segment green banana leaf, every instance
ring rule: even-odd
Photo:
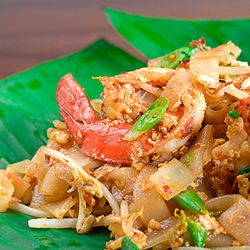
[[[250,48],[248,40],[250,36],[250,18],[226,20],[204,20],[196,19],[192,20],[168,18],[157,18],[142,16],[116,10],[106,7],[105,12],[114,28],[131,44],[148,58],[154,58],[168,53],[171,51],[188,44],[190,41],[199,39],[201,37],[205,37],[208,45],[213,47],[224,43],[230,40],[240,47],[243,52],[240,58],[241,60],[250,62]]]
[[[97,98],[103,89],[97,80],[93,80],[91,76],[112,75],[144,66],[144,63],[116,47],[103,40],[99,40],[87,48],[74,54],[53,60],[16,74],[0,81],[0,168],[4,168],[9,163],[32,157],[38,147],[46,143],[46,130],[52,123],[52,119],[59,119],[58,110],[55,99],[55,94],[57,83],[62,76],[69,72],[82,84],[90,98]],[[118,31],[123,36],[140,51],[149,58],[157,57],[186,44],[191,40],[201,37],[206,37],[209,45],[214,46],[231,40],[243,49],[242,60],[249,60],[250,56],[247,39],[250,34],[250,19],[216,21],[206,20],[192,20],[160,19],[129,14],[107,8],[106,12],[111,22]],[[0,214],[0,228],[1,232],[0,243],[0,249],[90,249],[95,250],[104,248],[106,242],[109,238],[108,232],[102,229],[96,229],[88,235],[78,235],[75,230],[31,229],[27,227],[27,220],[31,217],[11,211]]]
[[[145,65],[140,61],[120,49],[102,40],[100,40],[87,48],[74,54],[43,63],[33,68],[9,77],[0,81],[0,168],[3,168],[7,163],[14,162],[27,158],[31,158],[39,146],[46,143],[46,129],[52,125],[52,119],[59,119],[55,95],[57,84],[60,78],[69,72],[71,72],[78,82],[84,86],[88,95],[91,99],[100,97],[102,86],[98,80],[93,80],[92,76],[111,75],[126,71]]]
[[[23,72],[18,73],[0,81],[0,168],[5,168],[8,163],[14,162],[28,158],[30,159],[37,149],[42,145],[46,143],[46,131],[48,127],[52,126],[52,121],[59,118],[55,95],[57,84],[60,78],[70,71],[76,79],[83,85],[87,93],[91,99],[100,97],[102,87],[98,80],[93,80],[91,76],[111,75],[141,67],[145,64],[104,40],[100,40],[87,48],[79,52],[44,63]],[[88,235],[80,235],[76,233],[74,229],[70,230],[43,229],[31,229],[27,227],[28,216],[8,210],[6,213],[0,213],[0,249],[68,249],[104,249],[106,241],[110,239],[107,230],[95,230]]]

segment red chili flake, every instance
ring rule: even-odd
[[[203,37],[202,36],[199,40],[202,44],[206,44],[206,39]]]
[[[163,188],[164,192],[167,194],[171,194],[172,192],[172,191],[168,185],[164,185]]]
[[[206,44],[206,41],[204,37],[202,37],[198,40],[194,40],[189,43],[190,46],[195,48],[199,48]]]

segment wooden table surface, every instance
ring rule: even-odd
[[[74,52],[86,46],[101,37],[103,37],[133,54],[139,56],[112,28],[104,14],[103,7],[107,6],[122,10],[140,14],[158,17],[201,18],[214,18],[218,19],[229,18],[250,17],[250,0],[209,0],[205,1],[191,0],[109,0],[6,0],[0,0],[0,79],[16,72],[32,66],[40,62],[70,53]]]

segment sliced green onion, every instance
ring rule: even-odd
[[[197,194],[192,191],[188,189],[175,196],[174,198],[175,202],[182,206],[185,209],[193,213],[198,214],[203,213],[207,211],[206,207],[203,202]]]
[[[191,158],[191,154],[189,153],[188,152],[185,158],[184,163],[183,162],[184,166],[186,166],[188,169],[190,166]]]
[[[167,109],[169,105],[169,100],[166,98],[161,97],[157,99],[156,100],[150,107],[136,122],[130,130],[125,136],[126,141],[127,140],[134,140],[141,135],[150,129],[158,123],[163,119]]]
[[[235,118],[239,118],[240,116],[240,114],[234,109],[232,109],[229,113],[229,115]]]
[[[122,250],[140,250],[140,249],[129,237],[125,236],[123,239],[122,244]]]
[[[187,60],[193,55],[196,50],[197,52],[197,48],[193,48],[188,46],[184,46],[164,56],[162,60],[160,62],[158,66],[163,68],[167,68],[174,69],[179,65],[180,61]]]
[[[250,166],[246,166],[248,167],[243,168],[238,171],[238,175],[249,174],[250,174]]]
[[[229,51],[229,54],[233,56],[235,56],[235,54],[231,51]]]
[[[192,238],[194,242],[197,246],[202,247],[204,246],[208,230],[203,227],[199,224],[188,218],[183,210],[176,209],[174,213],[175,215],[176,216],[180,218],[181,222],[185,222],[186,225],[185,226],[187,226],[187,230]],[[182,223],[183,227],[185,227],[184,226]]]
[[[186,218],[187,224],[188,224],[187,229],[191,236],[195,244],[199,247],[203,247],[205,243],[206,238],[208,230],[203,227],[197,223],[188,218]]]

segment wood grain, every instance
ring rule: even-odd
[[[142,58],[144,58],[126,43],[112,28],[103,12],[103,7],[107,6],[134,13],[159,17],[198,18],[228,18],[249,17],[250,1],[246,0],[212,0],[208,1],[186,0],[123,0],[41,0],[0,0],[0,79],[21,70],[25,69],[45,60],[47,60],[73,52],[83,48],[97,39],[103,37],[133,54]]]

